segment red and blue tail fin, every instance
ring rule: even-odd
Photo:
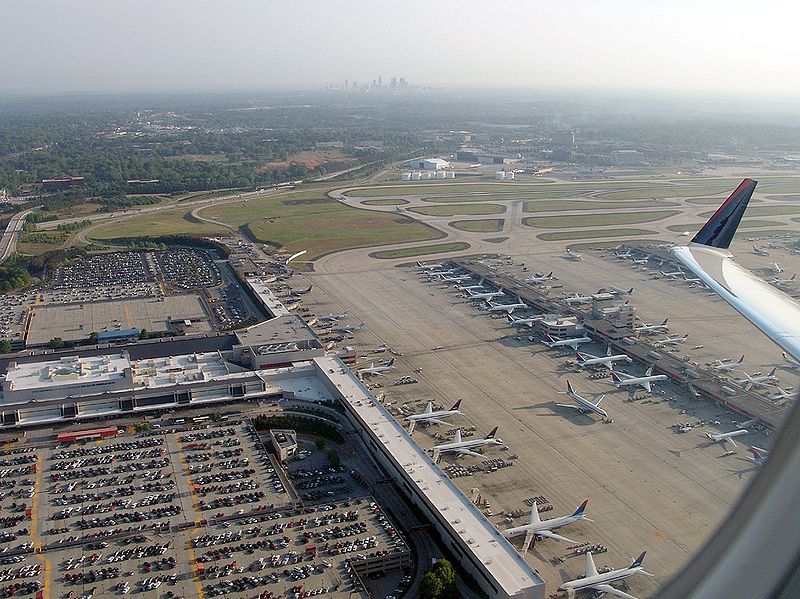
[[[583,501],[581,505],[576,509],[572,516],[582,516],[585,510],[588,503],[588,499]]]
[[[630,568],[640,567],[643,562],[644,558],[646,554],[646,551],[644,551],[632,562]]]
[[[462,402],[462,399],[459,399],[450,409],[449,411],[456,411],[460,409],[460,406]]]
[[[747,178],[741,183],[713,215],[692,240],[692,243],[723,249],[728,249],[741,220],[750,199],[757,184],[757,181]]]
[[[487,439],[491,439],[495,437],[498,429],[498,427],[496,426],[483,438]]]

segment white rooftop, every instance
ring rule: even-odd
[[[462,537],[478,561],[482,563],[508,595],[524,594],[531,589],[544,584],[543,579],[520,555],[516,549],[501,535],[495,527],[434,462],[427,453],[374,397],[349,369],[337,358],[327,356],[312,359],[319,369],[331,382],[364,422],[444,517],[455,532]]]
[[[200,353],[144,359],[131,362],[134,386],[138,388],[166,386],[184,383],[192,383],[214,379],[218,379],[230,373],[229,367],[219,352]]]
[[[291,313],[281,302],[269,288],[265,281],[268,280],[257,277],[250,277],[245,279],[248,284],[261,300],[274,318],[275,317],[290,315]]]
[[[71,386],[93,382],[121,382],[125,377],[125,369],[130,366],[130,361],[126,354],[111,354],[89,357],[67,356],[51,361],[17,364],[9,363],[6,379],[7,388],[14,390],[30,389],[48,387]]]

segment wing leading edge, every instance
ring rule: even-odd
[[[789,296],[736,263],[728,248],[757,182],[746,178],[708,221],[688,246],[675,247],[671,250],[675,257],[713,290],[776,343],[795,358],[800,358],[800,305]]]

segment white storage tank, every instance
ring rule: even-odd
[[[431,179],[433,175],[433,173],[426,171],[421,173],[422,177],[422,179]]]
[[[503,171],[497,171],[495,174],[495,179],[498,180],[505,180],[506,178],[506,173]]]
[[[447,178],[454,179],[456,175],[456,174],[454,171],[446,172]]]
[[[514,180],[515,178],[515,174],[513,171],[511,172],[506,173],[506,180]]]
[[[405,172],[401,174],[401,180],[406,181],[412,180],[411,179],[411,175],[412,176],[410,172]]]
[[[445,179],[447,174],[447,172],[441,170],[436,172],[436,178],[439,179]]]
[[[418,171],[416,171],[411,174],[411,180],[415,180],[416,181],[420,180],[421,176],[421,173]]]

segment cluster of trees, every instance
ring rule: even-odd
[[[91,225],[92,221],[88,219],[84,219],[80,221],[76,221],[69,223],[63,223],[58,225],[57,228],[58,231],[67,232],[67,233],[77,231],[87,227]]]
[[[440,559],[424,574],[420,582],[419,595],[421,599],[455,599],[458,595],[455,582],[455,573],[451,563],[448,560]]]
[[[275,416],[259,415],[253,421],[254,425],[257,430],[266,430],[275,428],[280,429],[292,429],[299,433],[308,434],[323,437],[338,443],[342,443],[344,439],[339,431],[332,424],[328,424],[318,418],[306,418],[294,415]]]
[[[26,287],[31,284],[32,280],[31,274],[23,267],[17,265],[7,266],[0,266],[0,290],[7,292]]]

